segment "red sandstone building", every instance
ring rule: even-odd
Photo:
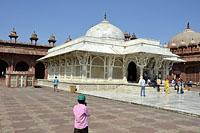
[[[168,45],[168,46],[174,54],[175,54],[179,55],[182,59],[186,61],[186,62],[179,63],[175,63],[172,68],[172,74],[177,78],[181,77],[184,81],[188,81],[190,80],[196,83],[199,83],[200,81],[200,33],[198,32],[193,31],[190,27],[189,23],[188,22],[186,29],[182,32],[173,37],[170,41]]]
[[[9,41],[1,40],[0,41],[0,85],[5,85],[8,87],[20,87],[33,86],[35,83],[36,79],[46,79],[47,77],[47,65],[46,65],[42,62],[37,62],[37,58],[38,59],[46,55],[48,50],[49,49],[53,47],[55,42],[56,42],[55,37],[54,35],[50,36],[49,41],[48,39],[49,45],[38,45],[37,42],[38,38],[36,33],[34,32],[31,36],[30,38],[31,42],[29,43],[22,43],[17,41],[18,36],[15,30],[13,29],[9,35],[10,39]]]

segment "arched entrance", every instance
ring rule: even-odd
[[[104,79],[104,62],[103,58],[99,57],[94,57],[92,61],[91,74],[91,78]]]
[[[29,66],[26,62],[20,61],[22,62],[18,62],[15,67],[15,71],[28,71],[29,67]]]
[[[45,73],[45,67],[43,63],[42,62],[38,62],[35,66],[35,78],[38,79],[44,79]]]
[[[127,80],[129,82],[136,82],[137,80],[137,73],[136,64],[134,62],[130,62],[128,66],[128,71],[127,69],[128,73]]]
[[[0,78],[5,78],[6,70],[6,69],[8,66],[9,65],[5,62],[6,61],[0,60]]]

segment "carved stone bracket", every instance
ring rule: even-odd
[[[155,64],[155,67],[159,69],[160,68],[162,67],[163,63],[163,58],[162,57],[158,57],[154,59],[156,60]]]
[[[76,56],[78,60],[80,65],[87,65],[88,63],[89,58],[89,54],[87,53],[76,53]]]
[[[72,62],[71,59],[65,59],[66,64],[67,66],[71,65]]]
[[[112,73],[115,61],[115,56],[111,55],[112,56],[108,56],[108,79],[110,79],[111,81],[112,77]]]
[[[64,67],[65,65],[65,61],[66,60],[62,59],[60,61],[60,66]]]
[[[149,58],[143,54],[141,53],[137,56],[135,56],[136,64],[137,66],[142,67],[143,67],[143,68],[147,65],[148,61]]]
[[[149,57],[148,56],[143,54],[144,53],[139,53],[138,56],[135,57],[136,63],[136,64],[140,69],[140,77],[144,76],[143,75],[143,70],[146,65],[147,65],[149,60],[148,61]]]
[[[173,66],[174,62],[169,62],[169,66],[168,69],[171,70]]]

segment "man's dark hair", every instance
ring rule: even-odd
[[[85,100],[78,100],[79,105],[80,104],[82,104],[86,105],[86,104]]]

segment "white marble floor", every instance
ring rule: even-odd
[[[200,117],[200,99],[199,92],[190,91],[184,90],[184,94],[177,94],[175,90],[171,88],[170,94],[166,94],[163,90],[163,88],[161,88],[161,92],[157,92],[155,88],[150,87],[146,87],[146,96],[141,98],[140,93],[140,88],[136,86],[123,86],[125,87],[120,87],[115,89],[93,90],[78,90],[78,93],[80,93],[101,97],[128,102],[133,103],[145,105],[158,108],[166,109],[188,114],[193,115]]]

